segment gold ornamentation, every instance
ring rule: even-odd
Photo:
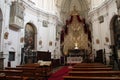
[[[74,48],[81,49],[86,49],[87,51],[88,47],[88,36],[89,35],[85,34],[84,29],[84,24],[79,22],[77,19],[76,14],[77,16],[77,12],[75,8],[74,9],[72,14],[73,16],[73,20],[70,25],[68,25],[69,30],[68,28],[68,34],[65,36],[64,41],[64,45],[63,50],[65,55],[67,53],[69,49],[76,49]]]
[[[73,12],[72,10],[71,15],[78,15],[78,11],[76,10],[76,6],[73,6]]]

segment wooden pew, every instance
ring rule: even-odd
[[[4,75],[0,75],[0,80],[6,80],[5,75],[3,76]]]
[[[112,76],[120,76],[120,71],[70,71],[68,72],[70,76],[84,76],[97,77],[95,76],[99,77],[97,76],[101,77],[103,77],[107,76],[105,77]]]
[[[36,68],[36,73],[37,79],[39,79],[44,78],[45,80],[49,79],[48,78],[52,73],[51,67],[47,66],[41,66],[38,68]]]
[[[14,76],[12,75],[17,76],[23,76],[22,73],[23,75],[23,70],[0,70],[0,73],[4,74],[6,76]]]
[[[29,78],[27,77],[15,76],[6,76],[6,78],[5,76],[6,80],[29,80]]]
[[[22,70],[23,71],[22,75],[25,77],[34,78],[36,78],[36,68],[32,67],[5,67],[5,70]]]
[[[111,68],[108,67],[104,68],[71,68],[70,71],[111,71],[113,69]]]
[[[22,67],[18,66],[20,67],[5,67],[6,70],[23,70],[23,76],[27,77],[40,79],[43,78],[48,78],[51,74],[51,68],[48,66],[39,66],[39,68],[31,67]]]
[[[98,63],[78,63],[76,64],[74,65],[104,65],[106,64]]]
[[[108,67],[106,65],[99,63],[80,63],[82,64],[79,63],[77,64],[76,64],[72,67]]]
[[[82,66],[73,66],[73,68],[104,68],[108,66],[106,66],[102,65],[104,66],[100,65],[102,66],[90,65],[88,66],[86,65]]]
[[[37,68],[41,65],[37,63],[30,63],[32,64],[27,64],[15,66],[18,67],[32,67]]]
[[[19,68],[24,67],[22,68],[26,67],[31,68],[35,68],[36,70],[35,69],[35,74],[36,78],[41,78],[39,79],[44,78],[48,78],[51,74],[52,69],[51,65],[47,66],[49,65],[41,65],[37,63],[32,64],[34,63],[30,64],[26,64],[17,66],[15,67],[17,68],[21,67]]]
[[[85,76],[87,77],[77,76],[64,76],[64,78],[63,76],[64,80],[120,80],[120,77],[89,77]]]

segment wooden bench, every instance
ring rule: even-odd
[[[27,77],[15,76],[6,76],[5,78],[8,80],[29,80],[29,78]]]
[[[18,67],[32,67],[37,68],[41,65],[36,63],[30,63],[32,64],[27,64],[15,66]]]
[[[34,78],[36,78],[36,68],[32,67],[5,67],[5,70],[22,70],[23,71],[22,75],[25,77]]]
[[[108,66],[98,66],[92,65],[88,66],[84,65],[85,66],[73,66],[73,68],[106,68]]]
[[[111,68],[108,67],[104,68],[71,68],[70,71],[111,71],[113,69]]]
[[[52,73],[51,67],[47,66],[41,66],[38,68],[36,68],[36,73],[37,79],[41,78],[45,78],[45,80],[49,79],[48,78]]]
[[[44,78],[48,78],[51,74],[51,68],[48,67],[50,66],[39,66],[38,68],[32,67],[5,67],[6,70],[23,70],[23,76],[31,78],[38,78],[36,79],[40,78],[38,79]]]
[[[120,76],[120,71],[70,71],[68,72],[70,76],[89,76],[94,77],[92,76],[96,77],[95,76],[103,77],[107,76],[105,77],[112,76]]]
[[[5,75],[6,76],[14,76],[12,75],[17,76],[23,76],[22,73],[23,75],[23,70],[0,70],[0,73]]]
[[[87,77],[77,76],[64,76],[64,78],[63,76],[64,80],[120,80],[120,77],[89,77],[85,76]]]
[[[78,66],[87,67],[95,66],[98,67],[108,67],[106,65],[99,63],[80,63],[82,64],[78,63],[73,66],[74,67],[80,67]]]
[[[0,80],[6,80],[5,75],[0,75]]]

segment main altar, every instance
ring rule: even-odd
[[[63,48],[62,47],[64,55],[67,55],[67,63],[72,63],[70,62],[74,63],[78,63],[82,62],[85,57],[85,56],[90,48],[91,48],[89,43],[90,43],[91,40],[90,35],[91,37],[90,32],[88,25],[86,23],[85,19],[80,17],[79,13],[76,9],[75,6],[72,12],[71,10],[70,19],[66,20],[66,25],[65,25],[63,30],[61,32],[61,44]]]

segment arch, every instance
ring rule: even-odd
[[[25,27],[25,31],[24,44],[25,42],[24,47],[24,53],[26,54],[21,54],[23,57],[22,56],[21,61],[22,65],[24,63],[33,63],[36,61],[34,59],[36,58],[32,56],[35,56],[35,54],[33,54],[33,50],[36,50],[37,48],[37,30],[34,24],[29,22],[30,23],[27,23]]]
[[[111,42],[111,47],[113,54],[113,56],[116,62],[118,63],[118,58],[120,58],[120,55],[118,54],[118,50],[120,50],[120,16],[118,15],[114,15],[111,20],[110,23],[110,28]]]
[[[111,45],[115,45],[115,31],[114,33],[115,26],[115,22],[118,17],[118,15],[114,15],[111,20],[110,23],[110,29],[111,41]]]
[[[24,47],[28,47],[29,45],[33,46],[30,48],[36,50],[37,48],[37,31],[36,27],[33,23],[29,22],[28,22],[25,27],[25,43]]]

